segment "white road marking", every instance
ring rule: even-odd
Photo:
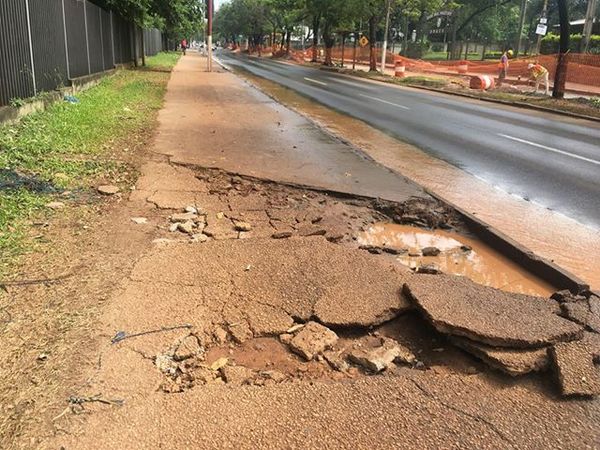
[[[339,83],[351,86],[351,87],[363,89],[371,90],[375,89],[373,87],[365,86],[364,85],[348,81],[339,79],[332,79],[335,83]]]
[[[526,144],[560,154],[584,161],[589,162],[593,164],[600,165],[600,161],[585,157],[575,154],[554,148],[532,142],[526,140],[503,134],[498,134],[498,136],[511,140],[522,143]]]
[[[326,86],[327,86],[327,83],[326,83],[316,80],[306,77],[304,77],[304,80],[321,85]]]
[[[410,110],[410,108],[403,105],[398,104],[386,101],[386,100],[381,99],[363,94],[359,94],[360,96],[376,101],[393,106],[403,109],[408,110]]]

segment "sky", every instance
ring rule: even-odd
[[[214,0],[215,10],[218,10],[221,5],[221,4],[225,3],[226,0]]]

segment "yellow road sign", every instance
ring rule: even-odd
[[[369,41],[367,37],[366,36],[362,36],[359,41],[359,42],[362,48],[368,45],[369,43]]]

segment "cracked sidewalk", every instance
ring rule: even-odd
[[[497,373],[452,346],[413,311],[394,318],[405,307],[400,288],[411,272],[394,264],[391,257],[372,255],[358,248],[357,237],[369,224],[388,219],[378,201],[263,182],[260,178],[397,201],[405,208],[399,217],[439,205],[415,185],[375,164],[365,164],[363,157],[227,73],[205,74],[200,57],[192,53],[181,61],[172,77],[154,148],[160,160],[146,163],[127,206],[149,217],[148,223],[130,225],[146,230],[152,247],[138,258],[131,273],[124,274],[104,310],[98,333],[106,337],[99,350],[100,360],[80,390],[126,400],[122,407],[90,404],[87,417],[64,416],[56,426],[69,434],[58,433],[49,444],[70,449],[213,448],[424,448],[454,447],[489,448],[531,447],[568,448],[596,445],[600,412],[598,402],[560,401],[543,377],[529,376],[517,382]],[[276,336],[318,315],[317,306],[322,300],[333,306],[340,352],[353,346],[367,348],[382,336],[409,344],[426,370],[397,365],[377,376],[355,368],[341,372],[318,360],[304,361],[289,352]],[[136,332],[186,323],[192,325],[193,338],[202,343],[202,356],[166,368],[184,371],[185,383],[175,387],[156,362],[192,333],[188,330],[171,330],[111,344],[110,339],[117,331]],[[224,359],[260,373],[277,370],[284,380],[249,386],[228,385],[209,368]],[[198,211],[189,233],[169,230],[173,216],[185,208]],[[461,228],[451,212],[442,209],[427,219],[450,228]],[[235,221],[241,219],[252,225],[249,231],[236,230]],[[213,227],[205,243],[190,237]],[[274,233],[289,232],[288,239],[272,239]],[[230,173],[200,167],[217,167]]]

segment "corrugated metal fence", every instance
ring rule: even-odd
[[[8,104],[13,98],[26,98],[34,96],[38,93],[69,85],[72,79],[112,69],[115,65],[132,62],[136,55],[141,55],[142,30],[113,13],[102,9],[87,0],[0,0],[0,106]],[[144,30],[146,55],[154,55],[162,50],[163,40],[160,30]]]

